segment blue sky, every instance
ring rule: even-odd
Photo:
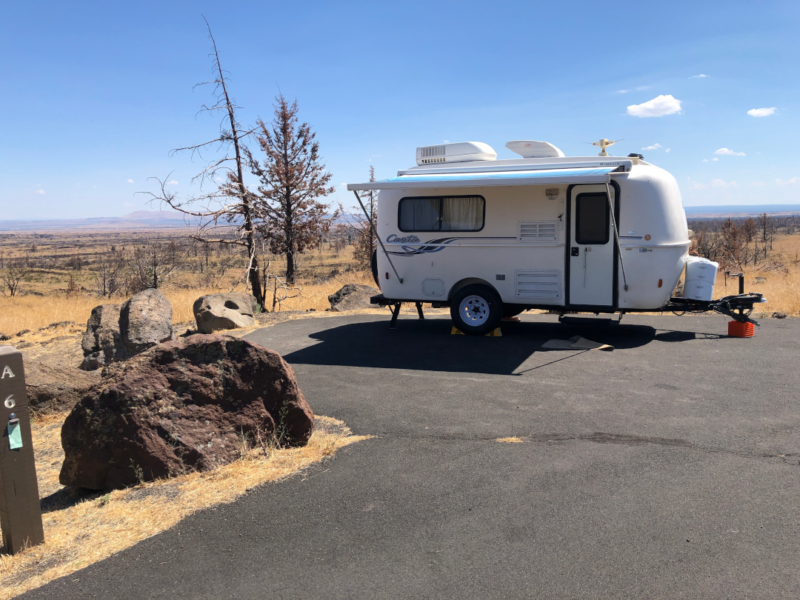
[[[300,116],[317,131],[323,156],[338,188],[330,200],[353,204],[341,183],[365,180],[371,163],[380,179],[414,165],[416,146],[452,141],[480,140],[493,146],[501,159],[516,157],[503,146],[514,138],[552,141],[568,155],[594,154],[585,143],[603,137],[625,140],[612,149],[620,154],[639,152],[677,176],[686,205],[780,203],[800,203],[800,5],[796,2],[467,2],[162,2],[8,2],[0,28],[2,96],[0,100],[1,162],[0,219],[116,216],[150,207],[136,191],[153,189],[147,177],[170,175],[178,192],[191,193],[190,179],[202,166],[186,157],[169,157],[169,149],[213,138],[217,121],[196,114],[209,92],[192,86],[210,77],[209,43],[201,13],[212,26],[243,122],[271,118],[273,98],[279,90],[300,103]]]

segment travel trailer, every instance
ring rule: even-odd
[[[493,331],[502,319],[532,308],[569,312],[617,313],[665,310],[687,262],[690,240],[679,188],[674,177],[635,154],[624,157],[608,156],[605,148],[614,143],[604,139],[595,144],[603,149],[598,157],[567,157],[551,143],[536,141],[511,141],[505,146],[521,158],[500,161],[492,147],[480,142],[460,142],[417,148],[417,165],[387,180],[347,185],[354,192],[377,189],[377,248],[372,270],[382,293],[372,302],[394,306],[393,324],[401,302],[415,302],[421,314],[421,303],[450,307],[454,325],[464,333],[480,335]],[[712,297],[716,264],[705,261],[696,267],[702,284],[691,308],[707,307]]]

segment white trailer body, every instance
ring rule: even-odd
[[[493,290],[507,314],[526,308],[546,308],[567,311],[615,312],[657,310],[667,305],[682,272],[690,244],[681,195],[673,175],[636,157],[547,157],[497,161],[486,158],[485,144],[480,147],[482,160],[469,161],[460,153],[458,162],[425,164],[418,151],[420,166],[400,172],[395,179],[347,186],[352,190],[380,190],[377,201],[377,233],[384,247],[377,250],[377,276],[383,297],[387,299],[450,305],[465,286],[482,286]]]

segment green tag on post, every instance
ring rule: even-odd
[[[10,448],[12,450],[21,449],[23,445],[21,433],[20,422],[14,423],[8,423],[8,433]]]

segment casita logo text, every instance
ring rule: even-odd
[[[409,244],[420,243],[420,239],[415,235],[411,235],[403,237],[399,237],[394,234],[390,234],[386,239],[387,243],[405,244]]]

